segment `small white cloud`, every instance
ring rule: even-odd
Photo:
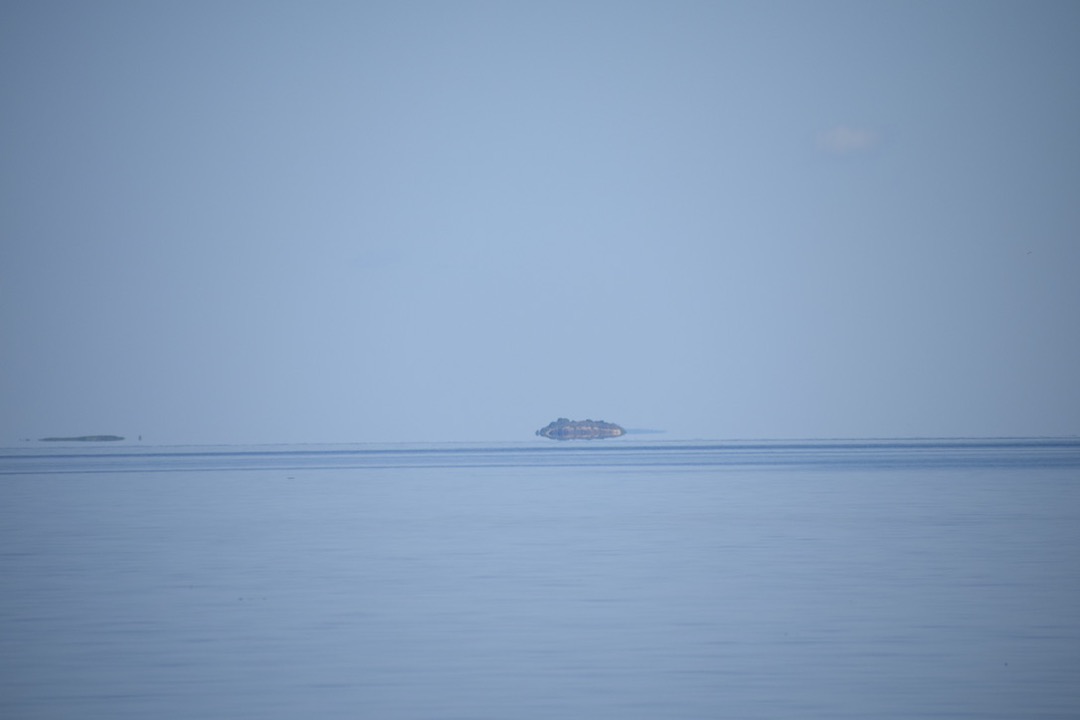
[[[866,151],[877,145],[878,141],[878,136],[874,131],[846,126],[837,126],[819,135],[818,142],[819,148],[828,152],[838,154],[847,154]]]

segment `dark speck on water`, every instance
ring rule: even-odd
[[[0,450],[0,718],[341,718],[605,719],[708,718],[1075,718],[1080,716],[1080,439],[679,443],[629,437],[615,443],[253,447],[29,446]]]

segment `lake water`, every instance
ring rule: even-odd
[[[662,443],[627,440],[507,445],[192,447],[33,445],[0,452],[0,718],[110,718],[362,718],[452,720],[694,718],[1080,718],[1080,440]]]

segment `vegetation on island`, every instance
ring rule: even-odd
[[[103,442],[122,441],[125,437],[113,435],[85,435],[87,436],[63,437],[48,437],[39,439],[42,442]]]
[[[566,418],[561,418],[536,431],[536,435],[556,440],[597,439],[616,437],[624,435],[626,431],[621,427],[613,423],[588,419],[583,421],[572,421]]]

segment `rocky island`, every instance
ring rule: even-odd
[[[621,427],[613,423],[588,419],[583,421],[572,421],[566,418],[560,418],[555,421],[536,431],[536,435],[556,440],[597,439],[623,436],[626,431]]]

